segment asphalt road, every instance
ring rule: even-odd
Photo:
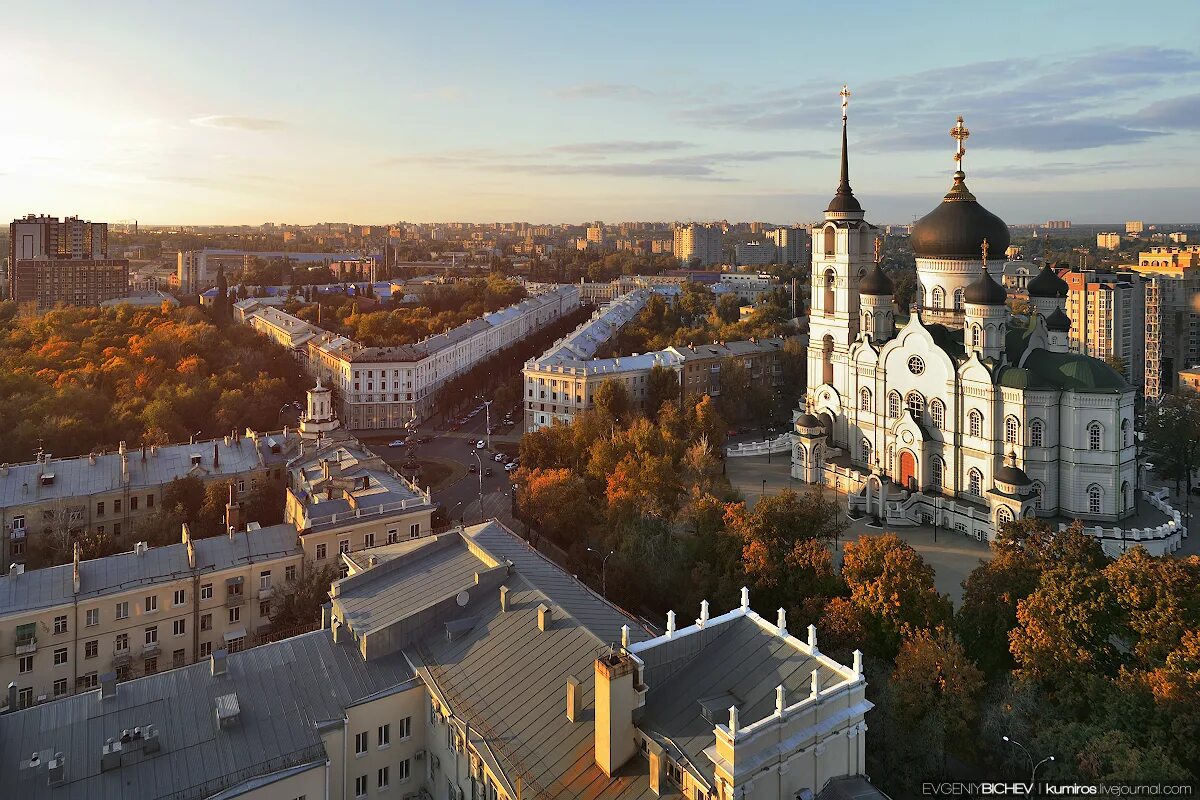
[[[422,425],[415,436],[433,436],[432,441],[403,448],[388,447],[388,440],[400,438],[400,431],[378,435],[373,431],[368,447],[386,460],[397,463],[398,471],[405,472],[398,464],[410,457],[416,459],[439,459],[459,463],[468,470],[475,465],[477,473],[467,472],[448,485],[434,490],[433,499],[445,509],[449,518],[456,521],[460,519],[469,524],[496,517],[511,522],[511,482],[501,463],[494,460],[495,454],[502,451],[511,455],[516,455],[520,428],[519,420],[510,433],[491,437],[491,448],[477,451],[475,445],[480,439],[486,441],[485,414],[481,412],[456,431],[436,430],[431,423]],[[493,471],[490,477],[482,474],[489,468]],[[493,422],[497,421],[493,405]],[[368,432],[358,431],[360,438]]]

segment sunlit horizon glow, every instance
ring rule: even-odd
[[[851,183],[873,221],[904,223],[928,211],[949,186],[954,141],[946,134],[959,113],[972,131],[964,166],[979,200],[1013,224],[1061,217],[1079,222],[1195,221],[1200,199],[1200,54],[1154,25],[1124,26],[1129,4],[1017,2],[986,8],[927,2],[901,10],[839,13],[837,6],[769,2],[752,7],[696,2],[685,7],[619,2],[578,9],[545,1],[473,8],[431,3],[356,5],[352,14],[282,2],[144,6],[121,1],[97,6],[76,2],[12,5],[5,17],[2,98],[7,120],[0,128],[0,216],[44,213],[150,224],[222,224],[362,222],[756,219],[786,223],[817,219],[836,184],[840,86],[850,84]],[[1168,2],[1155,9],[1173,32],[1197,31],[1200,13],[1192,3]]]

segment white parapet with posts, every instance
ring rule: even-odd
[[[790,452],[792,444],[792,433],[784,433],[774,438],[761,441],[742,442],[726,448],[726,456],[733,457],[750,456]]]
[[[1100,525],[1084,526],[1083,531],[1098,540],[1106,554],[1112,557],[1118,557],[1132,547],[1140,546],[1153,556],[1169,555],[1179,549],[1188,532],[1181,513],[1170,505],[1166,500],[1168,489],[1163,487],[1151,492],[1147,491],[1143,493],[1147,502],[1167,516],[1169,521],[1157,526],[1140,528],[1106,527]],[[1068,527],[1065,522],[1059,525],[1060,532]]]

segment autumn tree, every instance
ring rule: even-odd
[[[271,632],[277,633],[320,622],[322,606],[329,601],[329,591],[332,583],[339,576],[332,564],[317,565],[305,564],[292,580],[286,581],[272,601]]]
[[[1164,396],[1157,406],[1147,411],[1145,424],[1146,450],[1154,456],[1157,473],[1175,482],[1176,493],[1180,490],[1180,484],[1185,483],[1189,492],[1191,487],[1191,476],[1200,462],[1200,394],[1184,391],[1177,391]]]
[[[543,533],[562,546],[584,534],[596,513],[593,501],[582,478],[568,469],[530,469],[524,466],[517,476],[519,486],[518,501],[521,512],[527,519],[534,520]]]
[[[946,749],[961,756],[969,756],[972,727],[978,713],[978,700],[984,685],[983,673],[977,668],[963,647],[946,627],[940,626],[934,629],[912,629],[904,637],[897,655],[891,679],[897,701],[896,713],[902,724],[916,728],[930,720],[943,734],[937,738],[946,743]]]
[[[659,365],[654,365],[646,376],[645,403],[645,413],[651,419],[656,421],[662,404],[669,402],[675,404],[679,403],[680,393],[680,387],[679,374],[673,369]]]
[[[596,410],[611,420],[622,420],[628,418],[631,408],[631,401],[624,383],[614,378],[610,378],[603,381],[593,392],[593,403]]]

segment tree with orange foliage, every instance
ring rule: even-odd
[[[567,546],[574,539],[584,534],[596,515],[594,503],[582,478],[567,469],[523,469],[517,472],[519,508],[526,519],[534,520],[543,533],[562,546]]]

